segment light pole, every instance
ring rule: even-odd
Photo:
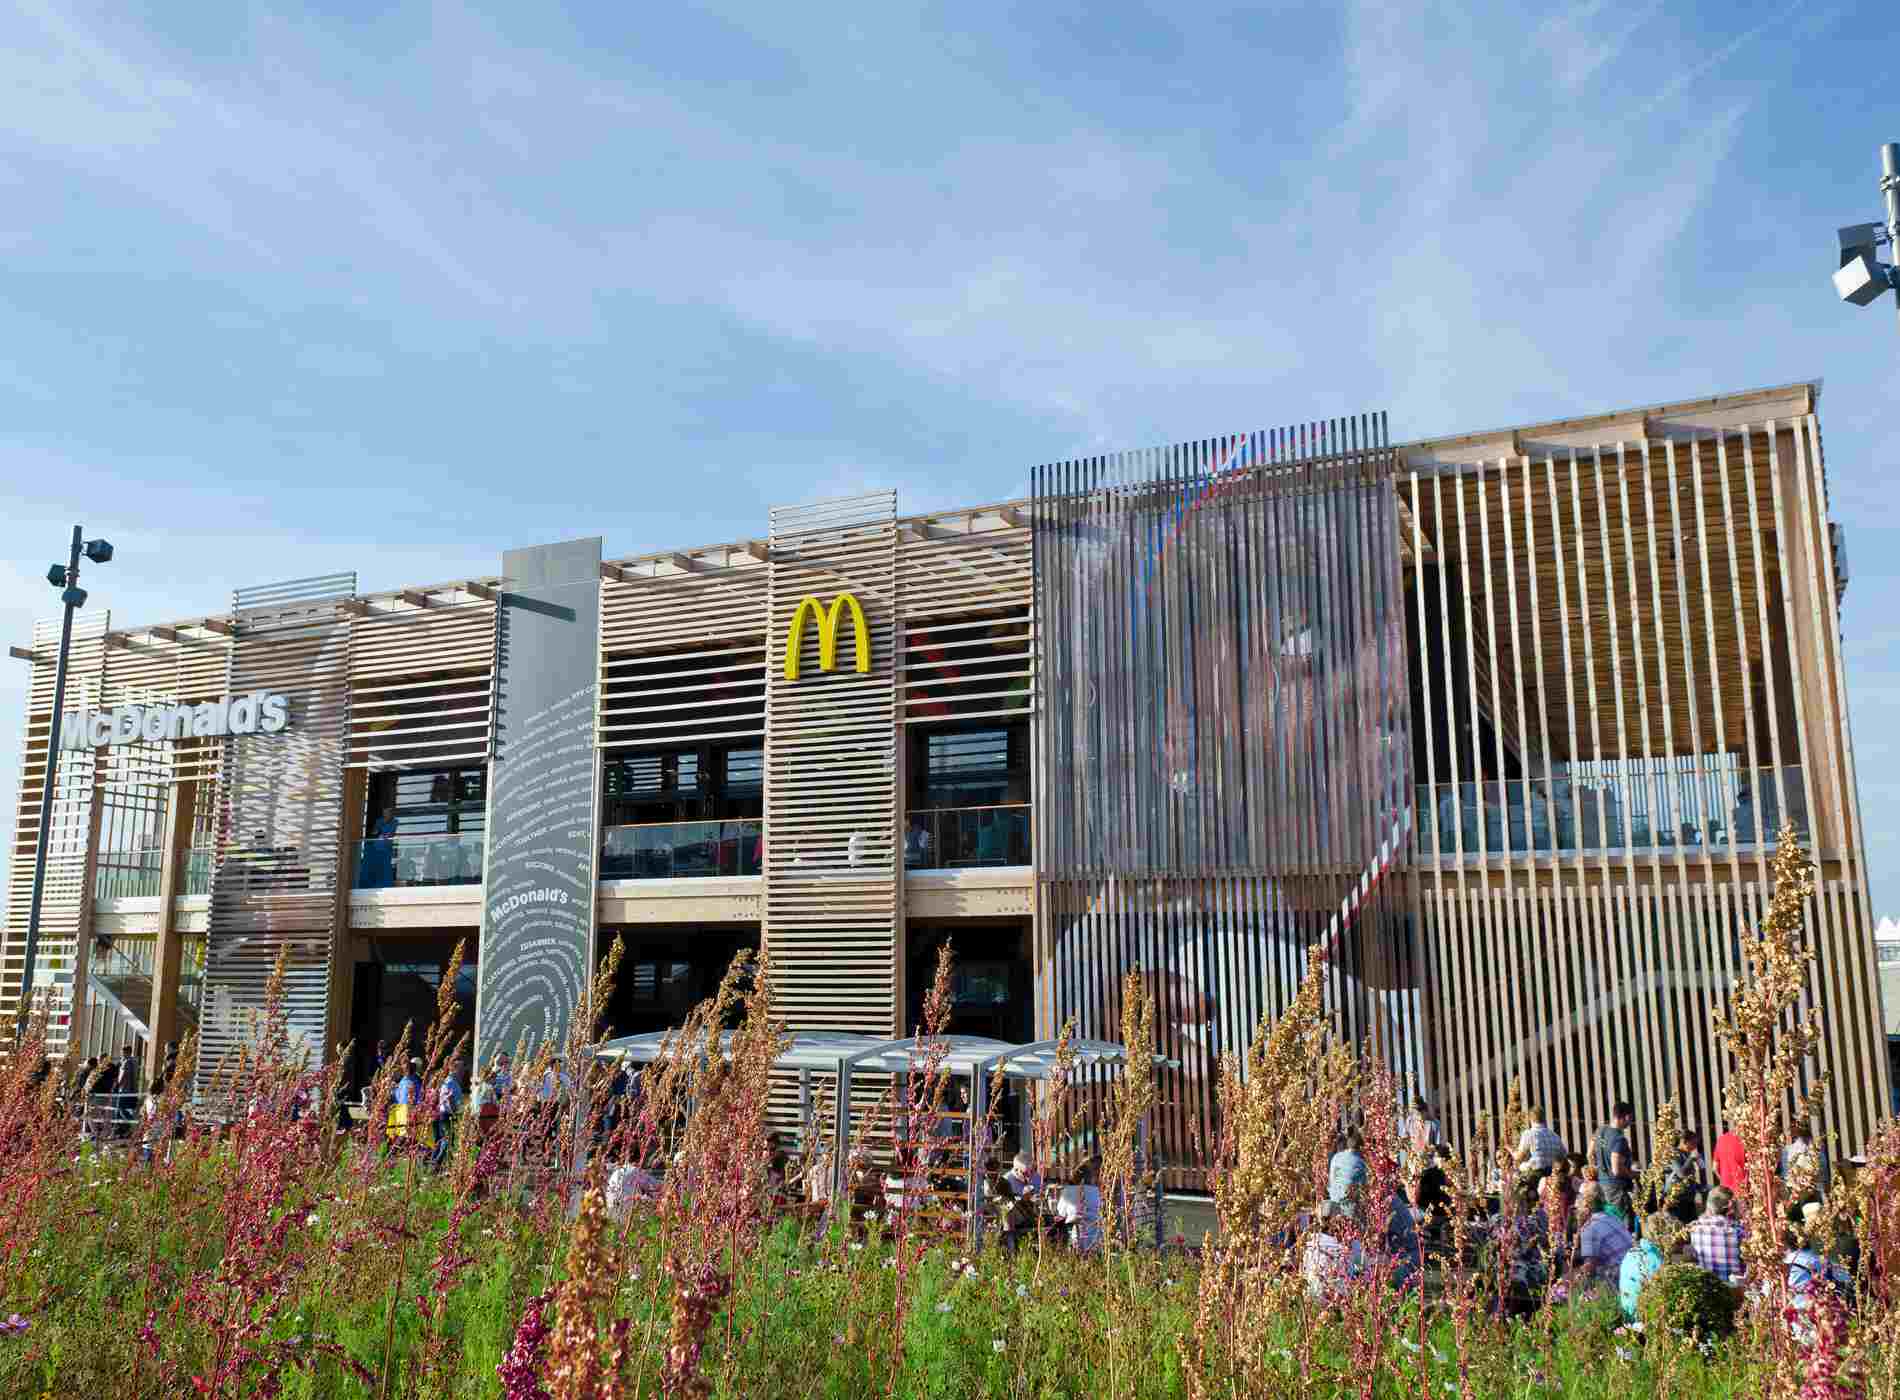
[[[57,779],[68,662],[74,614],[85,602],[88,594],[78,586],[81,555],[96,565],[110,562],[114,549],[106,539],[83,540],[83,527],[74,525],[68,564],[50,566],[46,576],[50,586],[60,589],[64,610],[39,814],[33,879],[31,889],[23,963],[20,1015],[15,1031],[16,1044],[22,1039],[33,1002],[40,918],[49,845],[52,808]]]
[[[1882,173],[1881,186],[1887,217],[1885,226],[1872,222],[1842,227],[1838,231],[1839,270],[1832,276],[1836,290],[1842,300],[1858,306],[1870,305],[1890,289],[1900,289],[1900,270],[1893,263],[1900,260],[1900,143],[1886,143],[1881,149]],[[1876,250],[1883,241],[1889,247],[1889,262],[1882,263]]]

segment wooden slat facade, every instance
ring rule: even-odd
[[[772,511],[765,777],[764,942],[773,959],[778,1009],[796,1028],[893,1034],[902,1016],[902,873],[899,837],[897,638],[899,612],[895,492],[809,506],[776,508]],[[849,612],[839,610],[832,669],[825,669],[818,618],[793,640],[793,618],[808,598],[828,612],[847,594],[861,607],[869,655],[864,655]]]
[[[493,600],[458,592],[444,598],[426,597],[422,604],[400,600],[350,621],[348,766],[369,769],[422,768],[487,762],[491,741],[496,639],[496,609]]]
[[[1742,935],[1765,908],[1773,827],[1792,818],[1818,858],[1812,997],[1827,1028],[1828,1128],[1858,1147],[1888,1099],[1840,632],[1840,578],[1813,389],[1802,386],[1390,448],[1371,419],[1082,460],[1045,472],[1034,500],[901,520],[890,494],[772,510],[768,538],[602,564],[598,748],[635,777],[670,750],[743,755],[765,781],[760,935],[773,951],[788,1021],[806,1029],[908,1030],[903,853],[908,733],[1027,726],[1033,762],[1033,975],[1040,1030],[1072,1011],[1109,1030],[1114,970],[1129,961],[1221,988],[1218,1018],[1173,1048],[1232,1048],[1252,1014],[1279,1006],[1303,950],[1357,910],[1336,1006],[1348,1031],[1418,1078],[1457,1137],[1500,1108],[1514,1078],[1575,1144],[1626,1094],[1644,1119],[1672,1092],[1698,1127],[1716,1127],[1725,1074],[1707,1025],[1741,972]],[[265,685],[294,697],[289,735],[64,754],[40,954],[67,1017],[124,1032],[82,997],[93,893],[132,879],[176,789],[192,795],[178,849],[215,847],[206,969],[208,1055],[232,1044],[281,944],[293,948],[293,1022],[315,1044],[348,993],[350,852],[369,774],[487,763],[495,706],[495,577],[366,597],[341,574],[246,593],[224,617],[114,633],[103,611],[80,615],[67,709],[198,701]],[[37,628],[0,964],[0,1017],[15,1010],[58,629]],[[821,668],[818,620],[807,620],[795,679],[784,668],[792,618],[808,595],[826,610],[845,591],[862,605],[869,648],[862,672],[846,615],[834,671]],[[1177,1137],[1212,1127],[1204,1094],[1175,1097]],[[1323,705],[1286,679],[1297,671],[1355,679]],[[1068,957],[1075,930],[1107,960]]]
[[[1838,590],[1812,397],[1803,389],[1762,404],[1762,418],[1578,425],[1537,444],[1533,429],[1493,442],[1418,445],[1397,488],[1416,537],[1408,571],[1418,689],[1439,701],[1416,738],[1420,777],[1417,857],[1407,879],[1432,973],[1423,992],[1438,1039],[1427,1079],[1459,1136],[1500,1111],[1515,1079],[1569,1143],[1584,1143],[1618,1097],[1630,1097],[1643,1124],[1671,1093],[1706,1139],[1719,1129],[1725,1070],[1709,1026],[1742,971],[1743,939],[1766,907],[1774,827],[1785,817],[1804,829],[1822,871],[1810,928],[1816,958],[1811,1003],[1821,1010],[1831,1085],[1824,1128],[1857,1146],[1884,1113],[1888,1095],[1871,955],[1871,930],[1839,646]]]
[[[286,958],[284,1017],[290,1043],[319,1063],[327,1058],[333,958],[342,956],[338,935],[339,894],[350,878],[343,799],[350,716],[351,619],[335,603],[355,594],[353,576],[283,602],[267,589],[260,607],[242,590],[233,597],[234,634],[225,690],[234,695],[258,689],[281,691],[291,696],[290,726],[281,733],[227,737],[219,806],[219,840],[211,883],[199,1061],[201,1087],[256,1030],[267,987],[280,955]]]

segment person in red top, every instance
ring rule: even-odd
[[[1745,1183],[1745,1163],[1743,1143],[1729,1124],[1725,1126],[1713,1149],[1713,1159],[1716,1174],[1722,1185],[1734,1193],[1741,1193]]]

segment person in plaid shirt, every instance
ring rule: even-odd
[[[1733,1202],[1732,1194],[1726,1187],[1717,1187],[1709,1193],[1706,1212],[1688,1228],[1689,1246],[1694,1262],[1725,1282],[1733,1283],[1741,1278],[1744,1268],[1741,1252],[1742,1229],[1729,1215]]]

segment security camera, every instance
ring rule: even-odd
[[[1892,285],[1891,270],[1879,263],[1868,253],[1862,252],[1847,262],[1832,276],[1837,293],[1844,302],[1863,307],[1872,303]]]

